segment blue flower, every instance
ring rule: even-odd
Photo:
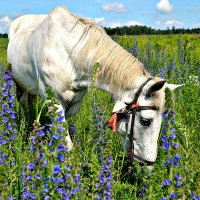
[[[62,133],[63,133],[65,129],[61,126],[57,126],[59,132]]]
[[[40,174],[36,174],[36,177],[38,180],[41,179],[41,175]]]
[[[175,149],[177,149],[179,145],[180,144],[174,144],[173,147]]]
[[[45,166],[49,163],[48,162],[47,160],[43,160],[43,166]]]
[[[170,138],[173,140],[177,139],[176,138],[176,134],[170,134]]]
[[[33,163],[31,163],[27,165],[27,167],[29,170],[33,170],[35,166]]]
[[[60,171],[60,165],[57,165],[55,166],[53,171],[54,175],[58,175]]]
[[[44,200],[49,200],[50,198],[50,196],[46,195],[44,198]]]
[[[144,194],[143,193],[139,193],[139,197],[142,198],[144,197]]]
[[[64,150],[64,146],[63,145],[59,145],[58,148],[58,153]]]
[[[38,131],[38,136],[41,137],[45,136],[45,132],[44,131],[40,131],[39,133]]]
[[[182,186],[182,182],[181,181],[177,181],[176,185],[177,187],[181,187]]]
[[[172,128],[171,132],[174,132],[172,133],[176,132],[176,129],[175,128]]]
[[[58,154],[57,159],[61,162],[65,161],[64,160],[64,156],[62,154]]]
[[[56,120],[60,123],[64,122],[65,117],[63,116],[61,116]]]
[[[182,159],[180,158],[182,157],[178,154],[176,154],[174,158],[178,160]]]
[[[167,133],[167,129],[165,127],[162,131],[162,133],[165,133],[163,134]]]
[[[180,179],[181,181],[181,176],[177,174],[174,175],[175,180],[179,181]]]
[[[162,188],[163,187],[170,186],[172,183],[172,181],[168,179],[164,179],[164,182],[161,183]]]
[[[191,196],[193,200],[200,200],[200,197],[199,196],[194,194],[193,192],[191,195]]]
[[[178,197],[178,196],[175,192],[169,195],[171,199],[174,199]]]

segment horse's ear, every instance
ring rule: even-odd
[[[182,87],[184,84],[170,84],[166,83],[165,86],[165,88],[167,88],[171,91],[173,91],[177,89]]]
[[[159,90],[163,87],[166,82],[165,80],[160,80],[158,81],[151,86],[147,91],[147,95],[150,95]]]

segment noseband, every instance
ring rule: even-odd
[[[130,116],[132,113],[131,126],[129,137],[130,147],[129,146],[128,157],[129,161],[131,161],[133,157],[141,162],[145,163],[148,165],[152,165],[155,163],[142,158],[134,154],[134,146],[133,142],[134,134],[134,128],[135,118],[136,112],[138,112],[142,110],[158,110],[158,107],[152,106],[140,106],[137,102],[140,95],[144,87],[152,78],[148,78],[147,81],[144,82],[137,91],[134,98],[132,102],[128,104],[125,105],[128,105],[124,108],[116,112],[113,112],[111,117],[109,121],[107,122],[114,132],[117,132],[117,122],[122,118],[128,119],[127,120],[127,122],[130,118]],[[127,125],[126,127],[126,133],[128,129],[128,127]],[[128,123],[126,124],[128,125]]]

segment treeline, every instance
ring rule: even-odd
[[[175,34],[200,34],[200,28],[193,28],[192,29],[186,28],[188,29],[180,28],[176,28],[174,27],[170,28],[172,29],[168,28],[164,30],[151,28],[151,27],[135,25],[136,26],[127,26],[112,28],[104,27],[104,28],[108,35],[145,35],[158,35]],[[8,34],[7,33],[1,34],[0,32],[0,38],[7,38],[8,36]]]
[[[104,27],[108,35],[144,35],[158,35],[175,34],[199,34],[200,32],[200,28],[195,28],[191,29],[187,28],[187,29],[182,28],[178,28],[172,27],[171,29],[169,28],[165,29],[167,30],[155,29],[150,27],[144,26],[134,25],[136,26],[125,26],[121,27],[111,28]]]
[[[1,34],[0,32],[0,38],[8,38],[8,34],[7,33]]]

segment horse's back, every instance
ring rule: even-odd
[[[74,86],[76,90],[87,88],[88,82],[88,74],[84,74],[82,70],[75,70],[74,63],[78,53],[80,52],[82,47],[87,43],[89,36],[87,33],[92,22],[84,19],[79,20],[80,18],[71,13],[65,8],[60,7],[55,9],[47,15],[29,15],[18,18],[11,24],[9,34],[8,57],[8,63],[11,64],[15,79],[23,89],[33,94],[45,94],[45,87],[49,86],[55,90],[63,99],[70,102],[75,99]]]
[[[33,15],[29,14],[31,15],[25,15],[18,18],[11,23],[9,30],[9,36],[8,34],[9,40],[12,40],[15,34],[19,33],[23,34],[24,32],[33,31],[34,31],[37,26],[48,16],[46,15]]]

